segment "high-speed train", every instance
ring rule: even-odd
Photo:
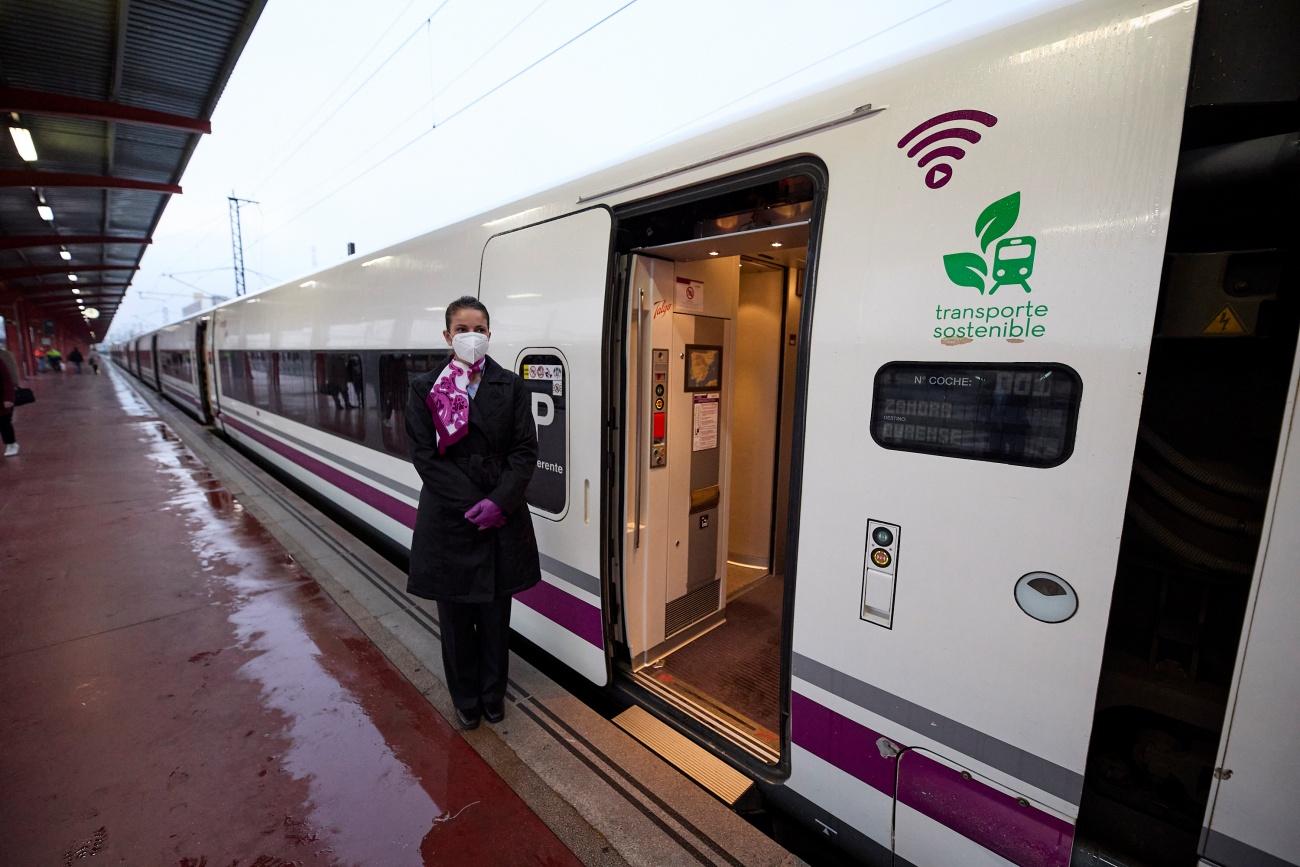
[[[444,362],[444,305],[468,292],[491,310],[491,355],[530,387],[541,452],[529,493],[545,581],[516,599],[513,628],[557,660],[741,773],[761,795],[864,863],[901,865],[1300,864],[1300,579],[1300,426],[1296,425],[1297,86],[1294,5],[1103,0],[1059,7],[878,68],[855,79],[551,191],[222,306],[112,348],[114,361],[380,536],[409,545],[421,482],[410,462],[402,418],[409,377]]]

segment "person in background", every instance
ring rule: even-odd
[[[74,346],[68,356],[68,360],[75,370],[78,375],[82,373],[82,365],[84,358],[80,352],[78,347]]]
[[[13,414],[15,406],[16,390],[19,384],[19,371],[15,357],[6,349],[0,348],[0,440],[4,445],[3,453],[5,457],[17,456],[19,449],[13,425]]]
[[[57,373],[62,372],[62,353],[55,347],[51,346],[46,352],[45,357],[52,371]]]
[[[100,369],[99,371],[100,364],[98,356],[96,352],[92,350],[88,358],[88,362],[95,376],[99,375]]]
[[[36,361],[36,369],[37,373],[44,373],[48,368],[45,349],[41,346],[33,350],[33,355]]]
[[[503,720],[509,656],[508,639],[512,596],[540,582],[539,554],[525,494],[536,465],[538,444],[529,393],[520,377],[488,358],[489,313],[478,299],[466,295],[446,306],[444,338],[454,353],[446,364],[411,379],[406,411],[406,426],[415,466],[423,482],[411,548],[408,593],[437,602],[446,679],[461,729],[475,729],[483,715],[492,723]]]

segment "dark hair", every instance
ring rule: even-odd
[[[446,330],[451,331],[451,319],[454,313],[464,309],[472,309],[482,312],[490,328],[490,315],[485,305],[475,297],[466,295],[458,298],[446,306],[445,313]]]

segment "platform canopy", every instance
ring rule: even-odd
[[[57,323],[57,331],[90,342],[105,336],[171,196],[182,193],[181,178],[199,140],[211,131],[210,116],[267,0],[8,0],[0,17],[0,108],[6,128],[0,135],[0,315],[14,315],[39,333]],[[97,320],[85,320],[77,300],[100,312]]]

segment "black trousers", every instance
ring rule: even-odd
[[[0,410],[0,442],[6,445],[12,444],[16,442],[16,437],[12,422],[12,410],[6,412]]]
[[[473,714],[483,703],[499,704],[504,698],[507,684],[509,651],[508,643],[511,596],[504,596],[490,602],[482,603],[437,602],[442,652],[447,684],[455,706],[462,711]]]

